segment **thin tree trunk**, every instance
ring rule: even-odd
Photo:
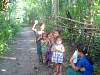
[[[89,13],[90,20],[90,24],[93,24],[93,11],[92,7],[93,3],[94,0],[88,0]]]
[[[54,18],[55,23],[54,21],[55,25],[57,25],[57,21],[56,17],[58,16],[59,10],[59,0],[52,0],[52,15]]]

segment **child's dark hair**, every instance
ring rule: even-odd
[[[47,33],[43,33],[42,36],[43,38],[44,36],[47,37]]]
[[[54,30],[53,33],[57,32],[59,34],[61,33],[57,30]]]
[[[91,56],[88,55],[88,47],[83,44],[81,44],[77,45],[77,47],[78,51],[83,53],[86,57],[86,58],[91,65],[93,65],[93,62]],[[86,54],[87,54],[87,55],[86,56]]]
[[[38,30],[41,30],[41,26],[46,23],[39,23]]]
[[[41,26],[46,23],[41,22],[40,25]]]
[[[84,44],[81,44],[77,45],[77,47],[78,51],[83,53],[84,55],[87,54],[87,50],[88,50],[86,46]]]

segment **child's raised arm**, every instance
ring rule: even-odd
[[[35,28],[35,27],[38,23],[38,20],[35,20],[35,23],[32,28],[33,31],[37,31]]]
[[[32,28],[33,31],[37,31],[35,28],[36,24],[34,24]]]

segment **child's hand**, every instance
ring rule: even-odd
[[[81,68],[80,71],[85,71],[85,68]]]
[[[38,20],[35,20],[35,24],[38,24]]]
[[[63,51],[57,50],[55,51],[61,52]]]
[[[36,29],[32,28],[33,31],[36,31]]]
[[[74,58],[72,56],[70,59],[70,63],[73,63]]]
[[[53,51],[54,52],[56,52],[55,48]]]

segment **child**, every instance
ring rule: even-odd
[[[42,62],[45,63],[46,61],[46,54],[48,47],[48,41],[47,34],[45,32],[42,36],[41,42],[41,46],[42,58]]]
[[[44,34],[45,24],[44,23],[40,23],[40,25],[38,29],[35,28],[35,27],[38,23],[36,20],[35,23],[32,28],[32,29],[36,34],[36,39],[40,39],[37,37],[40,37],[41,39],[43,32]]]
[[[35,28],[38,23],[38,20],[35,20],[35,22],[32,28],[33,31],[37,31],[36,30]]]
[[[71,65],[72,69],[76,70],[74,71],[72,70],[71,72],[66,75],[92,75],[93,73],[93,65],[90,59],[86,54],[87,54],[87,49],[83,44],[79,44],[77,47],[78,51],[78,56],[79,54],[80,58],[76,65],[73,63],[73,59],[70,60]],[[71,69],[68,71],[69,72]],[[76,71],[76,72],[75,73],[75,71]],[[79,74],[79,72],[80,72],[80,73]]]
[[[51,64],[51,60],[52,54],[51,49],[54,43],[53,33],[51,32],[52,33],[48,33],[47,37],[48,36],[49,43],[48,44],[48,50],[46,56],[46,63],[48,64],[48,68]]]
[[[52,62],[54,62],[56,67],[55,66],[56,73],[55,71],[55,75],[61,75],[62,70],[63,56],[65,50],[63,44],[62,43],[62,39],[59,37],[57,37],[55,41],[55,43],[52,48],[51,50],[53,53],[52,58]]]
[[[39,28],[37,29],[35,29],[35,27],[38,23],[36,20],[35,23],[33,26],[32,30],[36,33],[36,37],[37,49],[37,53],[39,58],[39,62],[42,62],[42,58],[41,45],[41,41],[42,35],[44,32],[45,24],[43,23],[41,23]]]
[[[54,39],[57,39],[55,38],[59,36],[59,32],[58,31],[54,31],[53,34]]]

